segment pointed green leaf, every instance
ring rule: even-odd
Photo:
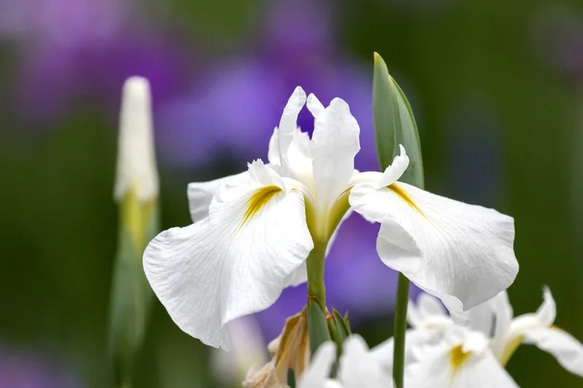
[[[409,166],[400,179],[400,181],[411,184],[420,188],[424,188],[424,174],[421,148],[417,125],[415,121],[414,115],[410,104],[402,90],[395,80],[391,76],[391,80],[398,92],[399,113],[401,118],[401,131],[397,131],[397,143],[403,145],[406,149],[409,160]]]
[[[385,63],[378,53],[374,53],[374,60],[373,87],[373,108],[375,128],[375,134],[378,158],[381,170],[385,169],[391,164],[394,157],[398,151],[398,145],[396,142],[396,130],[401,127],[398,100]]]
[[[338,327],[333,316],[332,316],[327,319],[327,321],[328,327],[331,339],[335,344],[336,342],[338,354],[341,354],[341,348],[343,341],[343,340],[340,336],[339,332]]]
[[[424,182],[423,167],[421,149],[417,127],[411,107],[401,88],[391,76],[385,63],[379,54],[375,53],[374,58],[373,99],[373,107],[377,150],[380,166],[383,171],[392,163],[393,158],[399,154],[399,144],[404,146],[410,159],[410,163],[408,168],[399,180],[423,188]]]
[[[342,343],[344,342],[347,337],[351,334],[351,330],[348,324],[347,320],[345,320],[343,316],[335,309],[333,309],[333,315],[336,326],[338,331],[338,335],[341,342]]]
[[[326,318],[326,315],[321,306],[315,299],[309,299],[307,307],[308,330],[311,354],[313,355],[319,346],[323,343],[331,339]]]

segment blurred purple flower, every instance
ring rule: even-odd
[[[164,157],[177,165],[204,168],[213,166],[213,162],[227,157],[234,160],[249,161],[258,158],[266,158],[269,139],[280,118],[283,107],[294,88],[300,84],[308,93],[313,92],[326,105],[333,97],[341,97],[347,101],[361,128],[361,151],[356,157],[355,164],[357,169],[378,170],[372,113],[372,75],[344,56],[337,54],[334,46],[331,22],[331,2],[316,2],[305,0],[293,2],[271,2],[273,7],[266,18],[267,24],[261,35],[265,38],[254,48],[235,58],[230,58],[194,82],[189,93],[162,106],[158,111],[158,132],[160,149]],[[342,225],[327,259],[326,282],[330,305],[342,311],[349,310],[352,322],[358,322],[370,317],[388,315],[392,309],[395,289],[395,273],[382,264],[376,253],[376,238],[378,226],[369,223],[354,215]],[[286,318],[302,309],[306,301],[305,285],[285,290],[279,300],[269,309],[256,315],[267,340],[273,339],[282,329]],[[304,109],[297,121],[302,130],[312,132],[314,118]]]
[[[17,97],[20,109],[27,119],[40,122],[56,118],[74,105],[78,100],[87,101],[95,101],[115,112],[118,108],[121,88],[125,79],[133,75],[140,75],[149,79],[156,100],[162,101],[181,90],[181,80],[186,72],[185,61],[179,49],[173,45],[171,40],[158,37],[130,36],[125,34],[110,41],[84,47],[66,48],[51,51],[35,50],[28,55],[21,69],[17,82]]]
[[[0,350],[0,387],[21,388],[79,388],[85,386],[71,371],[64,368],[61,364],[42,356],[35,354],[12,352],[4,348]]]
[[[120,9],[120,2],[108,0],[103,3],[87,0],[71,5],[74,0],[50,0],[41,6],[49,8],[39,22],[23,19],[32,15],[31,9],[45,0],[22,0],[18,7],[0,0],[0,10],[8,9],[20,18],[0,18],[0,32],[18,37],[26,46],[17,83],[22,112],[30,119],[45,120],[58,117],[79,99],[109,104],[115,112],[123,80],[130,75],[142,75],[151,81],[153,92],[158,147],[163,158],[181,167],[211,167],[218,158],[248,161],[266,157],[269,139],[290,94],[297,85],[315,94],[326,104],[334,97],[341,97],[348,102],[361,127],[361,151],[355,159],[356,169],[377,170],[372,113],[372,73],[336,50],[333,39],[332,2],[297,1],[293,2],[272,2],[261,34],[262,40],[255,45],[205,71],[195,67],[195,74],[187,69],[188,58],[169,36],[150,28],[147,33],[138,33],[128,21],[129,9]],[[327,284],[330,304],[342,311],[349,309],[353,323],[371,316],[389,314],[393,302],[395,274],[380,262],[376,253],[376,227],[354,214],[341,228],[327,260]],[[271,309],[258,315],[268,340],[278,334],[286,317],[298,312],[306,302],[305,286],[287,290]],[[300,116],[299,123],[303,130],[312,131],[313,121],[305,110]],[[5,20],[22,20],[6,25]],[[60,31],[59,24],[65,24],[67,28]]]
[[[109,39],[121,26],[124,18],[128,15],[127,3],[116,0],[21,0],[17,1],[7,0],[0,0],[0,34],[11,37],[29,44],[54,47],[77,46]]]
[[[261,34],[264,38],[257,46],[246,51],[243,55],[215,65],[213,70],[198,79],[187,94],[170,102],[158,110],[161,151],[166,158],[178,165],[211,165],[214,160],[228,154],[243,160],[266,157],[268,141],[273,129],[278,123],[282,108],[295,87],[300,85],[308,92],[313,92],[325,103],[338,96],[346,99],[361,126],[361,140],[363,151],[357,157],[357,168],[377,168],[372,121],[372,76],[344,57],[335,54],[329,18],[331,2],[296,1],[292,2],[273,2],[270,14],[266,17],[267,25]],[[313,125],[305,111],[300,117],[299,123],[303,130],[311,130]]]
[[[371,80],[348,68],[331,68],[319,73],[318,80],[307,68],[299,66],[295,74],[287,77],[282,69],[261,61],[240,61],[235,65],[220,67],[204,78],[212,80],[210,85],[197,85],[197,90],[187,96],[161,107],[158,114],[159,145],[166,159],[183,166],[210,165],[216,159],[227,153],[241,160],[265,159],[269,140],[274,127],[278,124],[282,109],[295,86],[301,85],[309,92],[313,92],[325,103],[339,95],[348,102],[361,127],[361,143],[363,151],[357,155],[356,168],[377,168],[372,123],[372,113]],[[299,124],[305,132],[313,130],[313,119],[309,121],[309,114],[303,112],[299,119]]]
[[[153,26],[139,25],[139,18],[129,18],[130,10],[125,3],[114,0],[24,0],[17,2],[0,0],[0,33],[16,41],[22,52],[19,69],[14,80],[18,109],[24,118],[41,123],[58,118],[79,101],[88,102],[97,102],[117,112],[121,87],[126,78],[133,75],[140,75],[149,78],[155,99],[162,101],[171,95],[182,91],[182,80],[186,77],[188,66],[184,52],[165,31],[159,31]]]

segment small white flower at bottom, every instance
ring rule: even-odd
[[[461,324],[455,323],[437,300],[426,294],[420,294],[417,303],[409,303],[408,320],[412,328],[407,331],[405,381],[406,385],[413,388],[426,386],[427,379],[431,379],[433,388],[454,387],[509,388],[518,386],[503,367],[521,343],[533,344],[552,354],[561,365],[570,372],[583,377],[583,345],[569,334],[553,325],[556,314],[556,306],[549,289],[544,287],[544,301],[536,313],[526,314],[513,318],[513,312],[505,290],[490,300],[469,311],[467,323]],[[372,350],[375,357],[385,370],[392,370],[393,343],[391,339]]]
[[[358,335],[352,335],[346,339],[343,345],[343,352],[339,360],[339,365],[337,377],[333,379],[329,378],[332,365],[336,358],[336,347],[334,343],[328,342],[321,345],[316,352],[310,365],[301,377],[297,388],[393,388],[393,382],[391,374],[386,372],[371,353],[365,341]]]

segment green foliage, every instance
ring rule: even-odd
[[[333,319],[338,330],[339,339],[342,344],[346,338],[351,334],[351,330],[347,313],[344,317],[335,309],[333,309]]]
[[[313,355],[320,345],[325,342],[331,340],[326,317],[326,314],[319,302],[314,299],[309,299],[307,306],[308,329],[311,355]]]
[[[393,158],[399,154],[399,144],[404,146],[410,160],[409,166],[400,180],[418,187],[424,188],[424,176],[420,142],[416,122],[410,105],[402,90],[389,73],[385,63],[379,54],[375,53],[374,58],[373,99],[373,106],[377,152],[381,169],[386,169],[392,162]]]
[[[143,344],[148,319],[148,315],[153,298],[153,294],[145,276],[142,264],[142,255],[147,243],[159,231],[158,208],[156,201],[144,204],[139,203],[134,196],[128,193],[120,208],[120,229],[118,247],[113,277],[109,333],[109,347],[115,382],[117,387],[127,387],[131,386],[134,362]],[[138,223],[134,222],[128,218],[138,219]],[[133,208],[134,211],[127,211]]]
[[[351,330],[349,324],[347,316],[343,317],[336,309],[333,309],[332,315],[328,317],[328,325],[330,332],[332,340],[336,343],[337,347],[337,359],[341,356],[343,349],[343,344],[347,337],[351,334]]]
[[[373,106],[378,157],[382,170],[386,169],[392,162],[393,158],[400,153],[399,145],[404,146],[409,158],[409,166],[399,180],[424,189],[424,176],[420,142],[416,122],[410,105],[402,90],[391,76],[385,63],[379,54],[374,53]],[[394,360],[393,377],[397,388],[403,387],[406,320],[409,284],[409,280],[403,275],[399,274],[398,290],[396,300],[394,335]]]

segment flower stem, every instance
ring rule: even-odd
[[[408,298],[410,282],[403,274],[399,273],[397,290],[394,325],[394,338],[393,361],[393,376],[395,384],[395,388],[404,388],[404,370],[405,348],[405,339],[407,326],[406,315],[407,317]]]
[[[330,334],[326,317],[326,297],[324,279],[324,265],[327,242],[322,243],[315,239],[315,245],[306,262],[308,282],[307,286],[308,296],[307,306],[308,332],[310,344],[310,350],[312,355],[316,352],[317,348],[323,343],[330,340]]]
[[[317,301],[324,311],[326,311],[326,296],[324,280],[324,266],[327,243],[316,242],[313,249],[307,259],[306,263],[308,280],[307,283],[308,298]]]

